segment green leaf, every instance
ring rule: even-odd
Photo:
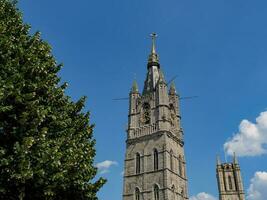
[[[86,98],[82,97],[75,103],[63,92],[67,87],[67,83],[61,84],[58,74],[63,64],[58,64],[52,54],[50,45],[41,39],[40,31],[31,36],[29,25],[23,23],[21,12],[16,7],[16,3],[6,0],[0,0],[0,91],[0,199],[45,199],[86,199],[90,200],[97,199],[96,194],[106,181],[101,178],[93,182],[97,171],[93,165],[95,154],[95,141],[93,137],[93,126],[89,122],[89,112],[83,113]]]

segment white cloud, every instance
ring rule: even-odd
[[[248,200],[266,200],[267,198],[267,172],[256,172],[254,176],[250,181],[251,183],[248,190]]]
[[[117,165],[119,164],[115,161],[106,160],[102,162],[96,164],[96,166],[98,169],[100,174],[108,173],[111,166]]]
[[[232,156],[235,151],[238,156],[255,156],[265,154],[267,153],[267,111],[261,113],[260,114],[256,119],[256,123],[251,122],[245,119],[241,121],[240,125],[239,126],[239,132],[236,134],[228,141],[224,144],[224,148],[227,154]]]
[[[216,200],[218,199],[213,196],[207,193],[203,192],[200,193],[195,196],[190,197],[190,199],[188,200]]]

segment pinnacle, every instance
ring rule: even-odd
[[[170,87],[169,93],[172,94],[176,94],[176,90],[174,81],[172,81]]]
[[[131,92],[136,93],[138,93],[138,85],[136,81],[137,80],[134,80],[132,86]]]

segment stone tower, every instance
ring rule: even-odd
[[[223,163],[222,165],[219,158],[217,158],[217,166],[216,170],[217,174],[217,178],[219,193],[219,199],[222,200],[245,200],[245,195],[243,187],[242,179],[241,174],[240,167],[237,160],[237,159],[234,153],[233,162],[231,163]]]
[[[123,200],[183,200],[188,199],[186,169],[184,150],[183,131],[180,123],[181,119],[179,105],[179,96],[176,92],[174,83],[172,83],[169,90],[160,66],[158,55],[155,48],[155,40],[156,34],[152,34],[152,48],[148,59],[147,68],[147,74],[142,93],[139,92],[136,81],[135,80],[129,95],[129,109],[125,159],[124,174]]]

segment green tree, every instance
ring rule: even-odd
[[[57,74],[61,68],[56,62],[51,53],[51,47],[40,38],[39,31],[32,36],[29,32],[30,26],[23,23],[21,12],[16,7],[16,3],[6,0],[0,0],[0,199],[87,199],[92,200],[97,199],[96,194],[106,181],[102,178],[93,181],[98,170],[92,165],[95,155],[95,141],[93,137],[93,126],[89,122],[89,113],[82,112],[85,102],[84,97],[74,103],[64,92],[67,84],[60,85],[60,79]]]

